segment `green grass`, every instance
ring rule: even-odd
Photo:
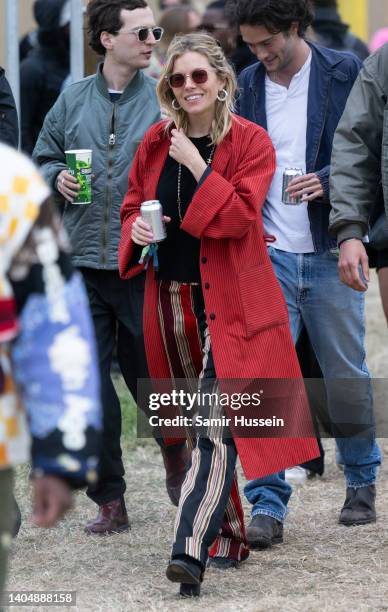
[[[122,417],[122,440],[124,444],[132,448],[138,446],[144,446],[154,441],[147,438],[137,438],[137,407],[121,375],[115,375],[113,378],[116,390],[120,400]]]

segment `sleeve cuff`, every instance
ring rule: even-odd
[[[63,164],[63,167],[56,168],[52,175],[51,179],[51,181],[49,177],[45,177],[48,183],[51,185],[52,189],[58,193],[63,197],[62,195],[57,188],[57,182],[58,176],[63,170],[67,170],[67,166]]]
[[[337,237],[337,242],[339,246],[343,242],[348,239],[354,238],[358,239],[362,241],[365,233],[361,225],[354,223],[350,223],[338,230]]]
[[[315,174],[319,177],[323,190],[324,194],[323,197],[324,201],[329,201],[330,189],[329,180],[330,182],[330,174],[327,170],[323,169],[324,170],[318,171]]]
[[[206,169],[199,180],[195,191],[197,191],[201,186],[208,176],[211,174],[212,170],[210,167],[207,167]]]

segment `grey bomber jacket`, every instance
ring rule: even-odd
[[[66,167],[65,151],[71,149],[92,149],[92,205],[65,204],[64,223],[69,236],[73,252],[73,262],[75,266],[111,270],[118,269],[118,246],[120,235],[120,208],[128,186],[128,174],[137,148],[148,128],[160,118],[160,110],[156,95],[156,81],[138,71],[117,102],[112,104],[100,64],[96,74],[73,84],[64,90],[46,117],[32,156],[51,187],[55,189],[57,174]]]
[[[386,213],[388,214],[388,46],[386,45],[366,59],[347,101],[346,107],[338,126],[334,139],[331,163],[330,192],[332,209],[330,216],[330,231],[336,235],[339,243],[347,238],[362,238],[368,231],[368,220],[375,201],[376,192],[380,181],[382,181]]]

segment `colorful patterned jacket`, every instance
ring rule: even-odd
[[[92,325],[89,314],[87,298],[79,274],[74,272],[71,266],[66,238],[61,232],[58,220],[49,200],[49,190],[33,165],[28,159],[4,145],[0,145],[0,470],[29,460],[31,446],[33,469],[63,477],[73,486],[81,486],[96,479],[99,436],[101,425],[98,377]]]

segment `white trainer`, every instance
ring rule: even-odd
[[[302,485],[306,482],[307,478],[307,470],[300,466],[296,466],[286,470],[285,473],[285,479],[289,484],[294,485]]]

